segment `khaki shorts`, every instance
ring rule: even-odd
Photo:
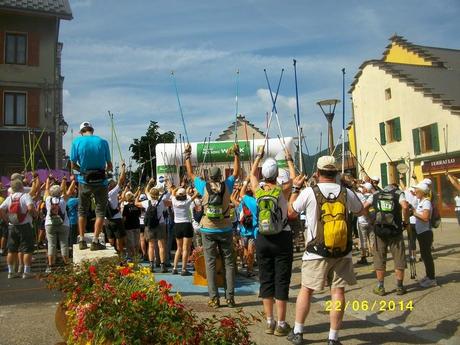
[[[356,285],[356,278],[353,269],[353,263],[351,258],[344,257],[342,258],[327,258],[303,261],[302,266],[302,280],[301,282],[304,287],[317,291],[323,290],[325,286],[329,286],[332,288],[343,288],[349,285]]]
[[[391,253],[394,261],[394,269],[404,270],[406,268],[405,251],[405,245],[404,240],[402,234],[394,239],[386,240],[381,239],[379,236],[375,236],[375,240],[373,252],[374,270],[385,270],[386,266],[388,247],[389,247]]]
[[[79,186],[79,195],[78,213],[79,217],[86,217],[89,210],[91,206],[91,197],[93,196],[95,200],[95,211],[96,217],[101,218],[105,217],[107,203],[108,201],[108,185],[92,185],[80,183]]]

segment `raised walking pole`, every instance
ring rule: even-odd
[[[175,76],[174,71],[171,71],[171,74],[173,81],[176,93],[176,97],[177,99],[181,117],[182,122],[184,129],[185,137],[187,141],[187,144],[190,144],[189,138],[186,126],[182,108],[180,100]]]
[[[343,115],[342,128],[342,174],[344,174],[345,160],[345,68],[342,68],[342,111]],[[349,144],[349,151],[351,152],[350,142]]]
[[[296,66],[297,62],[296,59],[293,59],[294,72],[295,80],[295,90],[296,96],[297,126],[297,131],[299,138],[299,158],[300,170],[302,174],[304,172],[303,165],[303,157],[301,140],[300,125],[300,109],[299,105],[298,86],[297,75]]]
[[[234,136],[234,140],[236,144],[237,142],[237,137],[238,113],[238,104],[239,86],[239,68],[236,73],[236,87],[235,106],[235,117]]]

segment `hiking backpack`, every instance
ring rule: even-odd
[[[382,190],[373,195],[373,207],[375,210],[374,230],[376,235],[383,239],[388,239],[396,237],[402,234],[402,208],[399,202],[400,193],[396,190],[388,191]]]
[[[162,199],[165,194],[162,194],[155,205],[150,201],[152,200],[148,200],[148,206],[145,213],[144,218],[144,222],[145,226],[151,229],[156,228],[160,223],[160,218],[158,214],[158,207]]]
[[[283,220],[281,208],[279,206],[279,200],[282,190],[280,186],[276,186],[268,191],[261,188],[256,191],[256,195],[258,210],[257,218],[258,218],[259,233],[263,235],[274,235],[281,232],[287,224],[287,219]]]
[[[352,229],[349,221],[347,206],[347,189],[341,185],[339,194],[336,196],[331,192],[327,197],[323,195],[319,187],[316,185],[312,188],[316,199],[318,210],[318,224],[316,237],[307,244],[307,248],[308,252],[312,252],[324,257],[331,257],[336,258],[345,256],[352,250]]]
[[[18,195],[20,196],[13,198],[15,197],[11,196],[11,202],[8,210],[8,214],[9,222],[14,225],[17,225],[21,223],[25,220],[27,213],[22,212],[20,200],[23,195],[23,194]]]
[[[439,210],[434,201],[433,199],[432,204],[432,212],[430,220],[430,224],[432,228],[437,228],[440,226],[441,222],[441,216],[439,212]]]
[[[252,229],[253,227],[253,215],[251,211],[244,202],[243,200],[241,203],[241,209],[239,217],[239,223],[246,229]]]
[[[220,191],[214,191],[209,183],[206,183],[206,189],[208,196],[208,201],[206,205],[204,213],[208,219],[214,220],[219,219],[223,219],[228,210],[224,210],[223,205],[225,190],[225,183],[220,183]]]
[[[54,225],[62,225],[64,222],[65,216],[61,209],[60,204],[61,199],[59,196],[57,203],[53,202],[54,197],[50,197],[50,216],[51,224]]]

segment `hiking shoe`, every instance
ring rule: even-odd
[[[277,325],[274,331],[274,335],[277,336],[286,336],[290,333],[291,329],[291,328],[288,323],[285,323],[284,326]]]
[[[182,270],[181,275],[182,276],[189,276],[192,274],[187,270]]]
[[[213,298],[208,301],[208,306],[212,308],[216,309],[220,307],[220,302],[218,297],[215,297]]]
[[[366,258],[367,257],[360,257],[362,258],[355,263],[362,265],[367,265],[369,264]]]
[[[49,266],[47,266],[45,270],[45,271],[46,274],[50,274],[52,272],[52,268]]]
[[[28,272],[24,272],[22,275],[22,279],[30,279],[35,277],[36,276],[32,273]]]
[[[80,242],[79,240],[79,248],[80,250],[84,250],[88,248],[87,244],[85,240],[81,240]]]
[[[105,250],[106,248],[107,247],[99,242],[92,242],[90,247],[90,251]]]
[[[8,279],[11,279],[18,278],[21,276],[17,273],[13,272],[12,273],[8,273]]]
[[[236,307],[236,304],[233,297],[231,298],[226,300],[227,307],[232,308]]]
[[[178,270],[175,268],[174,267],[171,273],[174,275],[177,275],[178,274]]]
[[[428,278],[419,283],[420,286],[424,288],[433,287],[437,286],[437,282],[436,279],[432,279]]]
[[[154,273],[154,268],[156,267],[152,264],[151,266],[150,264],[150,272],[153,273]]]
[[[399,287],[397,287],[396,290],[396,294],[398,295],[402,295],[406,294],[407,291],[405,287],[403,286]]]
[[[168,273],[168,269],[167,269],[165,264],[160,264],[160,272],[163,273]]]
[[[385,289],[384,287],[380,287],[378,286],[373,289],[373,293],[378,295],[380,296],[384,296],[386,294]]]
[[[291,330],[291,331],[287,337],[287,340],[296,345],[301,345],[303,342],[303,334],[301,333],[294,333],[294,330]]]
[[[274,333],[276,326],[276,322],[274,322],[268,323],[267,321],[266,326],[265,333],[270,335],[274,334]]]
[[[328,339],[328,343],[326,344],[331,345],[342,345],[342,343],[340,341],[336,340]]]

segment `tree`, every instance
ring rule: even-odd
[[[151,151],[152,158],[153,172],[155,176],[156,167],[155,148],[158,143],[173,143],[175,139],[175,132],[169,131],[162,133],[159,132],[160,128],[156,121],[150,121],[150,124],[145,135],[142,136],[133,140],[133,144],[130,145],[129,149],[132,153],[132,159],[136,161],[139,165],[137,173],[133,173],[133,183],[139,181],[139,174],[143,171],[141,179],[142,181],[147,176],[151,176],[150,155]],[[149,150],[150,145],[150,151]]]

